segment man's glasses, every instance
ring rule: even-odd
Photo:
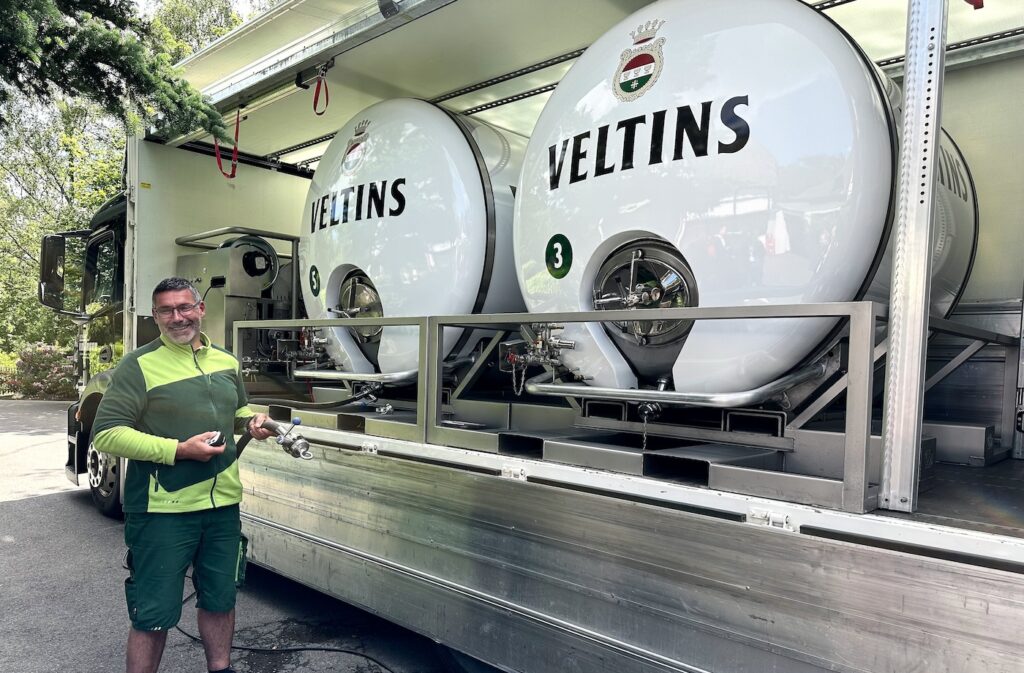
[[[194,313],[201,303],[201,301],[191,304],[183,304],[172,307],[154,307],[152,312],[156,315],[163,318],[169,318],[173,316],[175,312],[184,317]]]

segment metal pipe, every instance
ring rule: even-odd
[[[333,370],[309,370],[295,369],[293,378],[300,379],[310,379],[340,381],[348,381],[389,384],[403,383],[416,380],[419,371],[418,369],[389,373],[362,373]],[[473,364],[476,360],[472,357],[463,357],[443,364],[446,372],[461,366]]]
[[[325,402],[308,402],[301,400],[293,400],[273,398],[254,397],[249,399],[250,403],[267,405],[286,406],[297,409],[310,410],[324,410],[342,407],[366,398],[380,391],[379,386],[366,386],[363,390],[348,397],[340,400]]]
[[[584,397],[590,399],[607,399],[623,401],[650,402],[721,408],[743,407],[763,402],[799,384],[824,375],[826,369],[824,364],[820,363],[804,368],[753,390],[731,393],[692,393],[667,390],[639,389],[622,389],[590,386],[575,384],[541,383],[537,381],[538,377],[530,378],[525,385],[526,392],[537,395]],[[541,377],[547,377],[551,374],[545,373]]]
[[[390,384],[409,382],[415,380],[418,375],[418,369],[389,373],[362,373],[333,370],[294,370],[295,379],[308,379],[338,381],[348,381]]]
[[[230,226],[215,229],[190,235],[183,236],[175,238],[175,244],[188,247],[191,243],[218,236],[234,234],[251,235],[274,240],[286,241],[290,242],[299,240],[297,236],[265,230],[255,229],[246,227]]]

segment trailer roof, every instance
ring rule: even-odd
[[[647,0],[422,0],[287,0],[180,63],[187,78],[218,105],[230,122],[241,103],[240,150],[253,155],[314,168],[334,132],[366,106],[388,97],[406,96],[434,100],[455,111],[464,112],[528,136],[552,90],[582,50],[614,24],[651,1]],[[948,68],[972,59],[1001,57],[1024,49],[1024,16],[1018,0],[990,0],[981,11],[960,0],[950,0],[947,43],[957,52],[947,55]],[[880,64],[898,72],[904,49],[907,3],[893,0],[803,0],[834,19]],[[313,90],[296,87],[296,77],[310,84],[318,67],[333,57],[334,63],[327,76],[331,102],[322,117],[312,112]],[[174,144],[211,138],[198,134],[169,140]]]

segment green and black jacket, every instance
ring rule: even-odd
[[[201,334],[201,349],[193,351],[191,344],[178,345],[163,336],[125,356],[114,371],[111,383],[98,408],[93,428],[93,442],[97,450],[129,459],[124,492],[124,511],[166,513],[191,512],[240,503],[242,495],[237,463],[234,433],[241,433],[253,412],[249,409],[236,358],[226,350],[211,345],[206,335]],[[178,442],[208,431],[221,431],[227,439],[224,452],[207,462],[186,460],[176,463],[175,456]]]

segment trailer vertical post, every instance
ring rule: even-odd
[[[930,289],[931,239],[941,103],[948,0],[908,0],[902,139],[890,304],[889,343],[883,417],[883,457],[879,505],[884,508],[908,512],[914,511],[917,499],[924,398],[924,378],[928,328]]]

